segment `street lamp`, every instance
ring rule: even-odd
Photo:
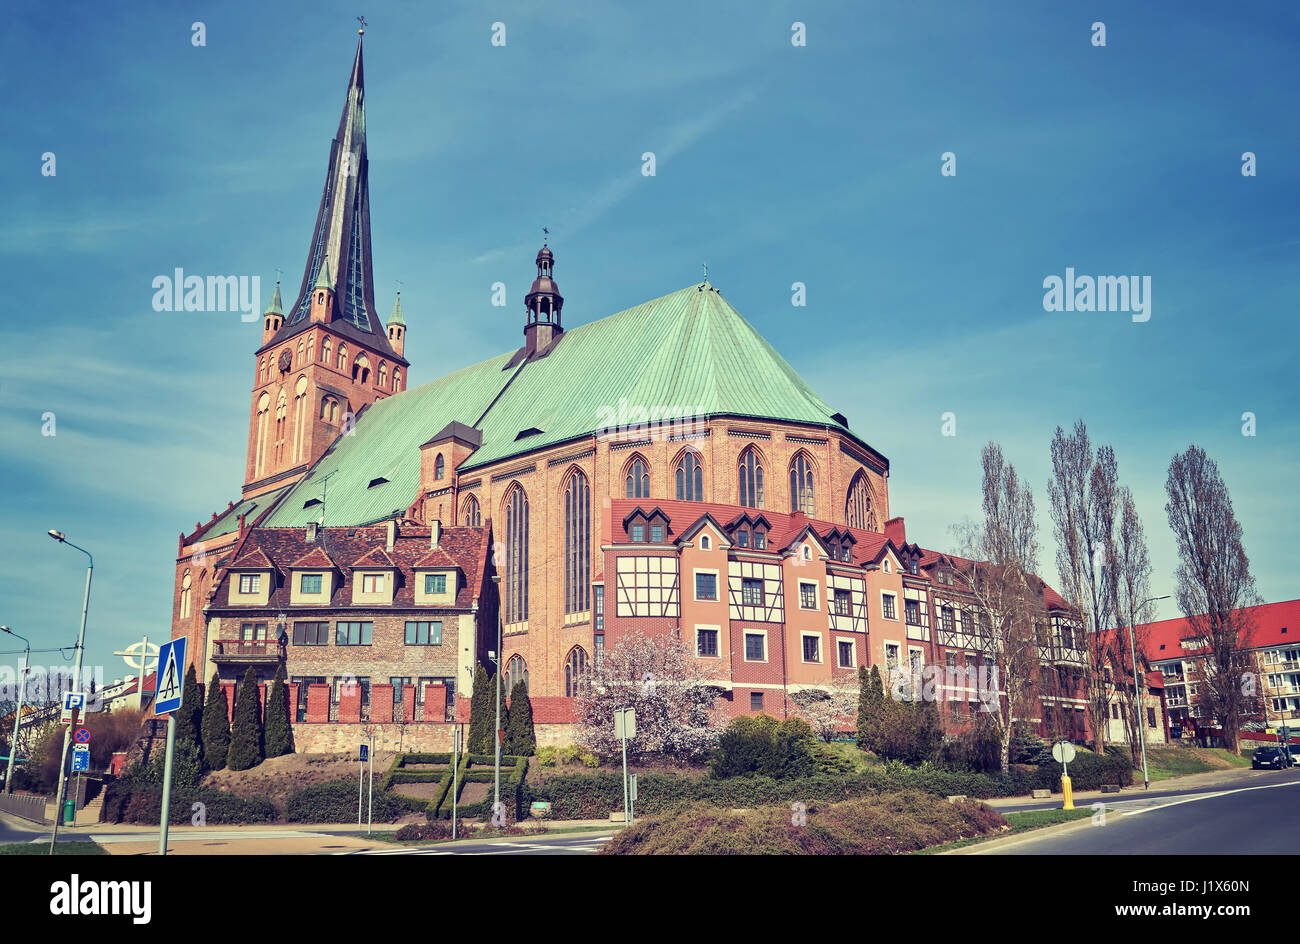
[[[93,557],[90,552],[68,541],[64,533],[52,529],[47,532],[52,539],[75,549],[86,555],[89,561],[87,571],[80,628],[76,650],[76,656],[73,677],[73,692],[80,690],[89,595],[93,573]],[[65,725],[58,786],[55,798],[55,816],[49,853],[53,854],[60,819],[62,818],[62,802],[66,776],[67,758],[71,725]]]
[[[496,719],[494,731],[494,798],[493,811],[494,817],[500,808],[500,776],[501,742],[500,726],[501,714],[501,689],[502,685],[500,661],[502,654],[503,628],[500,593],[501,575],[493,574],[492,578],[497,594],[497,626],[498,630],[497,647],[494,653],[489,653],[489,657],[493,662],[496,672]]]
[[[7,626],[0,626],[0,630],[22,640],[25,645],[24,661],[20,676],[18,698],[12,737],[9,752],[4,792],[8,794],[12,793],[12,786],[14,763],[17,747],[18,734],[25,694],[25,684],[26,676],[29,670],[30,656],[30,642],[24,637],[14,632]]]
[[[1134,674],[1135,700],[1135,710],[1138,716],[1135,720],[1140,736],[1142,761],[1144,778],[1144,790],[1149,788],[1149,779],[1146,753],[1144,712],[1140,693],[1138,665],[1136,659],[1134,619],[1130,618],[1129,630],[1132,662]],[[1136,607],[1132,615],[1133,616],[1150,602],[1171,598],[1168,594],[1156,597],[1148,598]]]

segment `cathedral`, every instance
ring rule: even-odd
[[[385,321],[373,290],[362,45],[359,40],[298,292],[286,309],[277,282],[254,357],[245,476],[239,499],[179,538],[172,633],[190,637],[189,652],[203,680],[217,674],[231,697],[251,666],[262,684],[283,664],[290,679],[298,749],[347,749],[363,724],[400,726],[406,746],[447,747],[449,721],[465,717],[474,669],[500,665],[507,687],[526,682],[542,742],[569,742],[574,699],[603,650],[637,633],[676,633],[708,667],[723,713],[792,714],[800,691],[826,689],[862,666],[974,665],[981,659],[980,630],[950,576],[954,559],[908,541],[902,517],[890,517],[889,462],[804,381],[706,279],[598,320],[565,326],[555,253],[545,242],[537,254],[518,348],[411,389],[400,293]],[[1043,629],[1074,650],[1065,602],[1043,585]],[[975,692],[960,685],[944,695],[946,717],[960,723],[975,709]],[[1082,718],[1084,699],[1067,686],[1053,707],[1073,725]]]

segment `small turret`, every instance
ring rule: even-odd
[[[327,323],[331,321],[334,307],[335,295],[334,283],[330,271],[329,256],[325,256],[312,289],[310,320],[314,322]]]
[[[525,300],[526,306],[525,347],[528,354],[543,352],[550,347],[562,332],[561,313],[564,300],[553,277],[554,256],[545,241],[536,258],[537,275]]]
[[[397,293],[393,309],[387,324],[387,331],[389,343],[395,353],[400,357],[404,356],[405,323],[402,315],[400,289]]]
[[[262,343],[266,344],[279,330],[284,320],[280,290],[280,284],[277,280],[271,301],[264,313],[264,330]]]

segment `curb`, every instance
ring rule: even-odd
[[[1085,827],[1092,827],[1091,818],[1081,818],[1077,820],[1033,829],[978,842],[964,847],[943,852],[937,855],[966,855],[979,854],[987,850],[1004,848],[1031,840],[1039,836],[1068,832]]]

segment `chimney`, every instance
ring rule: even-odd
[[[308,543],[314,543],[317,539],[318,523],[314,521],[307,523],[306,530],[306,539]]]
[[[394,547],[397,531],[397,521],[391,518],[386,524],[386,539],[385,550],[392,551]]]
[[[906,542],[904,518],[900,516],[886,521],[884,528],[884,534],[898,546],[903,546]]]
[[[431,520],[431,547],[435,548],[439,546],[440,540],[441,525],[440,520],[435,518]]]

